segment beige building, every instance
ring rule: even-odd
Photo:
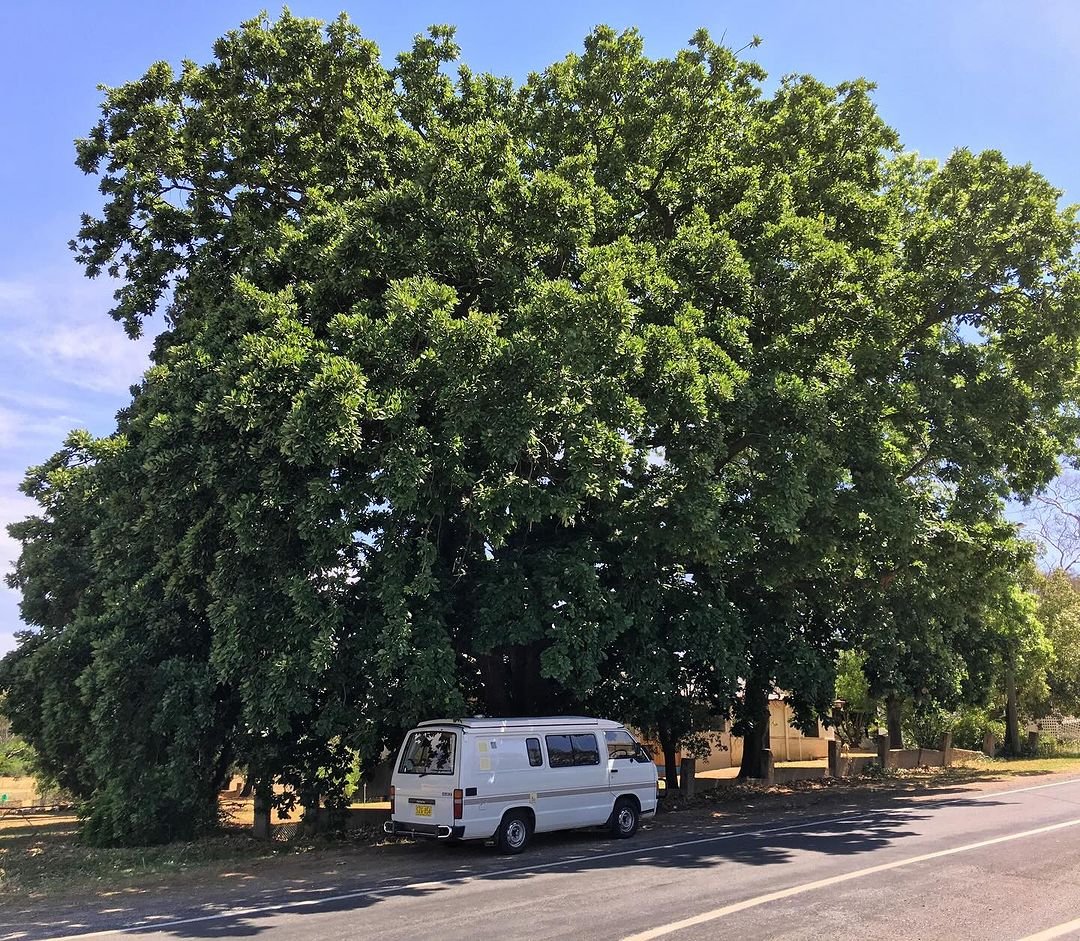
[[[815,735],[804,735],[796,725],[793,711],[787,703],[778,699],[770,699],[770,745],[774,762],[807,761],[827,758],[829,741],[834,738],[833,730],[824,728],[821,723],[817,724]],[[720,770],[740,766],[743,753],[743,739],[731,733],[731,722],[724,722],[724,729],[708,734],[713,747],[707,757],[697,759],[696,768],[698,772]],[[664,761],[662,751],[656,744],[652,746],[657,763],[662,766]],[[680,750],[677,757],[680,762],[685,752]]]

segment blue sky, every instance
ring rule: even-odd
[[[1080,128],[1075,115],[1080,86],[1080,4],[1067,0],[902,3],[714,0],[710,3],[431,2],[357,3],[298,0],[289,6],[295,14],[329,19],[344,9],[389,59],[430,23],[457,24],[464,58],[474,69],[521,77],[580,47],[583,36],[597,23],[642,29],[650,55],[670,55],[701,25],[738,47],[758,33],[765,42],[754,54],[773,77],[804,71],[830,82],[864,76],[878,83],[879,108],[909,148],[940,158],[958,146],[1001,149],[1013,161],[1030,162],[1066,193],[1066,200],[1080,202]],[[136,0],[51,0],[46,4],[0,4],[0,191],[4,196],[0,228],[0,524],[23,517],[32,507],[15,490],[25,468],[49,456],[72,426],[106,434],[146,362],[149,339],[132,343],[106,314],[112,286],[83,279],[66,246],[81,213],[98,207],[95,183],[74,168],[72,139],[85,134],[96,120],[100,84],[118,84],[137,77],[155,60],[208,59],[213,39],[261,9],[254,3],[195,0],[174,4]],[[0,588],[0,653],[10,648],[19,625],[16,593]],[[0,537],[0,566],[7,571],[16,547],[6,535]]]

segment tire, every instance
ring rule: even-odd
[[[610,822],[610,829],[613,836],[619,839],[626,839],[634,836],[638,829],[640,820],[640,812],[637,804],[632,798],[621,797],[615,803]]]
[[[496,832],[495,839],[498,850],[505,854],[515,855],[523,852],[531,839],[533,827],[531,819],[528,814],[522,811],[508,811],[504,816]]]

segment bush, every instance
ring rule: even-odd
[[[29,776],[33,774],[34,753],[32,747],[27,743],[16,737],[12,737],[6,742],[0,745],[0,776],[7,776],[14,777]]]
[[[849,748],[855,748],[859,747],[876,717],[876,713],[871,711],[865,712],[852,710],[846,707],[841,710],[839,720],[835,726],[835,732],[837,737],[843,745]]]
[[[1003,742],[1005,737],[1005,722],[993,717],[988,710],[982,707],[966,707],[954,713],[952,721],[953,743],[955,747],[973,750],[982,750],[986,732],[992,732],[997,742]]]
[[[904,716],[904,739],[919,748],[931,749],[940,748],[944,733],[953,729],[953,716],[936,704],[929,703],[916,705]]]
[[[1080,757],[1080,743],[1071,740],[1063,741],[1051,736],[1041,736],[1034,757],[1043,758],[1061,758]]]

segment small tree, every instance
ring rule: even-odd
[[[859,651],[847,650],[840,653],[837,664],[836,697],[839,704],[836,735],[846,748],[856,747],[861,743],[877,714],[878,702],[871,696],[869,684],[864,671],[866,655]]]

